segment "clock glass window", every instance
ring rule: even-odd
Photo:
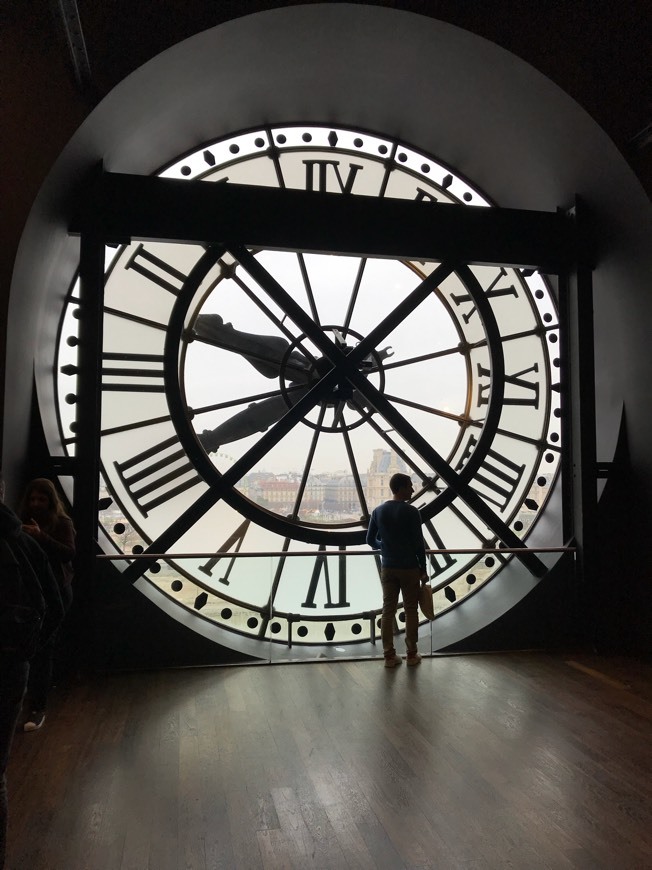
[[[464,551],[496,546],[508,536],[524,544],[545,513],[560,469],[559,324],[554,296],[543,275],[501,265],[483,266],[136,240],[106,251],[102,357],[101,486],[107,507],[100,512],[101,541],[108,554],[137,554],[166,536],[168,556],[145,569],[141,582],[162,594],[170,607],[232,646],[250,650],[270,643],[279,657],[326,646],[363,654],[377,635],[381,599],[377,558],[364,552],[365,525],[371,508],[389,496],[388,480],[396,470],[412,475],[427,548],[435,551],[428,560],[438,616],[459,605],[512,562],[510,554],[488,555]],[[459,204],[474,208],[493,207],[480,191],[450,168],[400,142],[374,134],[330,127],[300,125],[243,132],[200,148],[160,170],[164,177]],[[75,453],[75,375],[78,292],[73,285],[61,323],[57,383],[60,438],[70,456]],[[202,553],[201,557],[175,559],[174,553]],[[117,568],[135,572],[127,560]]]

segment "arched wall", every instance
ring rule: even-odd
[[[78,244],[66,231],[80,185],[100,160],[110,172],[150,173],[174,156],[220,135],[259,124],[309,120],[380,130],[426,150],[471,179],[501,206],[542,210],[571,207],[577,194],[588,204],[595,223],[599,254],[594,277],[598,459],[609,459],[613,452],[623,402],[628,412],[631,457],[639,483],[643,510],[652,511],[652,416],[648,403],[651,250],[652,224],[649,201],[628,166],[608,137],[577,104],[531,66],[486,40],[434,19],[392,9],[338,3],[282,8],[238,19],[194,36],[153,59],[114,89],[84,122],[56,162],[33,207],[19,248],[10,299],[7,368],[7,405],[13,412],[5,417],[5,463],[20,464],[27,441],[32,362],[35,358],[40,402],[47,428],[52,400],[52,357],[60,305],[76,268]]]

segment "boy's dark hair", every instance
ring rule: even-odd
[[[410,476],[404,473],[398,473],[393,474],[389,481],[389,486],[392,493],[395,494],[402,488],[411,484],[412,482]]]

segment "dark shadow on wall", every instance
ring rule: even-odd
[[[641,484],[632,470],[629,455],[626,420],[623,416],[613,461],[605,469],[606,481],[598,506],[596,542],[598,574],[579,583],[574,574],[572,557],[562,560],[534,590],[502,617],[475,634],[443,651],[466,652],[535,648],[556,650],[578,648],[605,654],[650,654],[652,649],[652,541],[648,540],[649,517],[642,516],[638,506],[646,502],[638,494]]]
[[[578,586],[575,575],[573,553],[566,553],[532,591],[501,617],[465,639],[440,650],[445,653],[469,653],[532,649],[559,650],[581,649],[589,646],[586,621],[582,611]]]
[[[614,460],[606,470],[607,477],[598,510],[598,554],[599,576],[595,578],[595,587],[586,589],[583,595],[593,601],[592,625],[595,649],[602,654],[614,652],[644,654],[652,654],[652,542],[649,537],[649,516],[644,516],[640,506],[648,502],[640,492],[643,483],[634,472],[630,460],[628,435],[626,417],[623,413]]]
[[[125,582],[117,568],[105,563],[93,578],[92,591],[86,608],[80,635],[88,638],[85,644],[90,653],[91,668],[96,671],[105,671],[242,664],[261,660],[225,647],[198,634],[164,612],[131,584]]]

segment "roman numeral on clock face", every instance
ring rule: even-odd
[[[155,354],[140,354],[105,352],[102,357],[102,391],[163,393],[165,391],[164,378],[163,356]]]
[[[505,374],[504,380],[505,384],[505,394],[503,400],[503,405],[518,406],[530,406],[539,409],[540,384],[535,380],[529,380],[524,376],[533,373],[539,375],[539,365],[536,361],[531,366],[511,375]],[[490,389],[490,383],[482,384],[478,383],[478,405],[488,405]],[[490,378],[491,370],[477,362],[477,373],[479,378]]]
[[[135,271],[147,279],[173,295],[177,296],[188,276],[186,273],[176,268],[148,250],[143,244],[139,244],[130,257],[124,268]]]
[[[487,288],[484,289],[485,296],[491,299],[508,296],[518,297],[518,293],[514,284],[496,286],[509,275],[504,267],[501,267],[494,279]],[[470,306],[465,310],[460,313],[466,325],[477,312],[477,309],[469,293],[452,293],[450,298],[456,306]]]
[[[304,160],[303,162],[306,168],[305,187],[307,191],[327,192],[329,188],[329,180],[333,178],[340,193],[352,193],[357,173],[364,167],[357,164],[349,164],[345,178],[340,170],[340,162],[335,160]]]
[[[325,608],[342,608],[351,606],[347,600],[347,567],[346,556],[343,552],[337,556],[338,566],[337,589],[337,598],[333,599],[333,591],[331,587],[331,580],[328,559],[325,546],[320,546],[318,555],[316,556],[306,598],[302,606],[310,608],[316,607],[315,598],[320,580],[323,574],[326,596]]]
[[[251,522],[246,518],[224,542],[219,548],[218,552],[227,553],[233,549],[234,554],[240,551]],[[226,559],[228,563],[224,574],[218,578],[220,583],[229,585],[229,576],[236,560],[235,558],[223,555],[212,558],[198,568],[211,578],[215,567],[221,560]]]
[[[525,465],[517,463],[493,449],[489,449],[485,458],[474,477],[469,483],[470,487],[486,501],[496,505],[501,512],[505,511],[519,487],[525,471]],[[475,435],[471,434],[463,456],[457,467],[458,471],[462,467],[474,449],[477,443]]]
[[[178,448],[178,439],[173,437],[135,455],[126,461],[113,463],[117,472],[130,497],[144,516],[157,507],[198,484],[202,480],[188,459],[184,451]]]

